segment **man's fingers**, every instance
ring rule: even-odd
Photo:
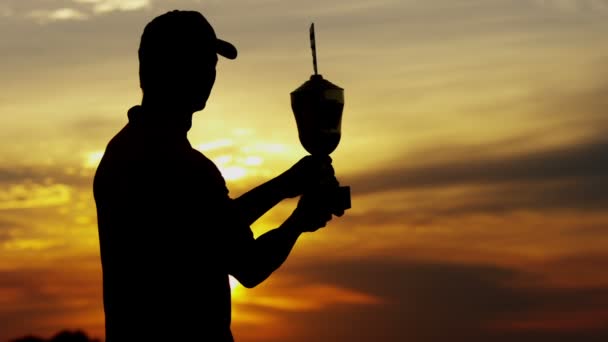
[[[328,155],[309,155],[310,159],[323,164],[331,164],[332,162],[332,158]],[[305,158],[307,158],[306,156]]]
[[[314,226],[313,231],[316,231],[318,229],[325,228],[327,226],[327,222],[330,220],[327,220],[324,218],[321,219],[320,218]]]
[[[323,223],[323,228],[332,218],[332,214],[330,213],[324,213],[321,218],[321,219]]]
[[[341,210],[336,210],[334,213],[335,216],[340,217],[344,215],[344,210],[343,210],[339,209]]]

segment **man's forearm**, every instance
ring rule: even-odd
[[[290,217],[280,227],[269,231],[258,237],[254,243],[253,254],[247,257],[233,275],[245,286],[249,288],[255,287],[266,279],[285,262],[292,250],[301,234],[301,228],[297,222]]]
[[[238,212],[243,223],[250,225],[285,198],[283,187],[280,177],[276,177],[247,192],[239,197],[233,200],[237,211]]]

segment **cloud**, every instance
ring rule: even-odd
[[[92,175],[81,169],[67,165],[63,167],[60,165],[50,165],[39,164],[35,165],[16,165],[0,167],[0,183],[5,190],[5,194],[9,192],[8,190],[11,186],[52,187],[58,185],[81,188],[86,187],[92,187]]]
[[[444,341],[449,340],[468,341],[550,341],[559,336],[564,336],[560,341],[598,341],[608,335],[608,328],[599,324],[608,314],[603,309],[608,302],[608,288],[585,288],[555,289],[548,287],[515,287],[510,285],[514,281],[526,282],[535,275],[506,267],[444,263],[401,262],[384,259],[365,258],[344,262],[326,262],[321,268],[318,264],[292,265],[280,274],[291,275],[348,288],[382,298],[383,305],[352,307],[331,306],[320,312],[281,312],[282,319],[291,324],[298,335],[288,341],[372,341],[376,340],[395,341]],[[574,318],[584,316],[579,313],[587,313],[587,320],[571,324],[567,331],[556,331],[554,325],[560,322],[552,319],[557,311],[564,317]],[[524,329],[511,329],[512,325],[500,324],[520,322],[522,317],[528,318],[535,323]],[[237,336],[247,334],[236,325]],[[592,317],[593,312],[603,316]],[[539,323],[548,322],[548,326]]]
[[[344,175],[341,181],[352,186],[353,195],[373,195],[402,191],[401,201],[403,205],[396,211],[389,208],[378,209],[366,218],[383,221],[407,217],[412,220],[422,222],[434,219],[440,216],[481,213],[500,214],[517,210],[540,211],[569,209],[602,212],[608,208],[608,194],[602,190],[608,187],[608,143],[604,133],[608,127],[608,99],[605,95],[608,91],[608,83],[599,76],[593,76],[581,82],[542,87],[523,98],[522,102],[530,104],[530,117],[539,122],[534,128],[500,140],[474,145],[454,143],[433,144],[431,148],[424,148],[395,157],[386,163],[384,168],[371,169],[356,175]],[[597,59],[589,67],[599,71],[600,76],[608,65],[605,59]],[[497,108],[480,108],[482,112],[492,112],[502,106],[498,104]]]
[[[578,287],[556,288],[543,284],[543,278],[536,274],[507,267],[443,262],[402,261],[367,257],[342,261],[327,261],[321,267],[316,263],[293,263],[279,271],[260,288],[246,291],[252,302],[236,306],[234,310],[249,309],[254,317],[263,317],[259,328],[251,329],[250,323],[239,318],[233,323],[236,340],[256,341],[256,334],[268,324],[275,330],[287,330],[287,334],[263,339],[268,342],[281,341],[299,342],[308,341],[412,341],[430,342],[451,340],[484,341],[599,341],[608,336],[608,327],[602,324],[608,317],[608,287]],[[0,273],[0,292],[6,300],[0,310],[0,330],[6,335],[36,330],[41,334],[50,334],[61,327],[52,323],[71,322],[90,331],[103,327],[100,320],[101,304],[100,274],[97,268],[71,266],[58,269],[26,269]],[[320,300],[323,305],[294,310],[289,301],[316,303]],[[277,295],[285,300],[266,305],[264,294]],[[568,320],[567,328],[558,326],[564,319]],[[91,311],[96,313],[95,320],[88,321]]]
[[[585,11],[593,12],[602,11],[608,11],[608,1],[604,0],[535,0],[535,4],[536,4],[542,8],[556,10],[562,12],[571,13],[575,13]]]
[[[88,18],[88,15],[78,10],[71,8],[58,8],[60,9],[46,10],[37,10],[31,11],[28,15],[28,17],[33,18],[41,22],[67,21],[74,20],[84,20]]]
[[[57,167],[39,166],[30,167],[20,166],[13,166],[15,167],[0,168],[0,210],[15,209],[38,208],[58,206],[67,204],[71,201],[75,190],[92,187],[92,177],[84,174],[76,169],[69,168],[63,169]]]
[[[23,226],[11,220],[0,219],[0,246],[13,239],[14,239],[14,230],[17,228],[23,228]]]
[[[592,60],[587,66],[590,75],[581,81],[571,80],[568,84],[562,85],[549,84],[544,87],[533,92],[522,100],[533,105],[533,114],[544,122],[549,118],[558,118],[563,126],[557,128],[562,130],[586,128],[590,132],[603,136],[608,126],[608,99],[605,95],[608,91],[608,83],[604,76],[608,70],[608,59],[605,57]],[[551,131],[543,133],[551,134]]]
[[[80,21],[89,19],[93,16],[107,14],[113,12],[127,12],[136,11],[152,7],[152,0],[64,0],[56,1],[54,6],[49,6],[47,2],[39,1],[17,1],[11,0],[8,4],[0,5],[0,17],[5,17],[17,15],[23,15],[27,18],[33,19],[41,23],[45,23],[65,21]]]
[[[462,147],[447,147],[437,150],[435,156],[427,151],[418,157],[405,156],[394,163],[394,167],[376,170],[350,177],[345,183],[351,184],[353,193],[360,195],[397,191],[438,191],[442,189],[461,188],[468,188],[470,192],[464,192],[457,202],[451,204],[445,209],[459,212],[468,211],[500,211],[520,209],[544,209],[565,208],[603,210],[608,206],[608,194],[604,191],[608,186],[608,140],[601,138],[595,138],[569,145],[539,150],[520,152],[506,155],[494,152],[495,145]],[[425,160],[425,154],[437,161],[428,165],[404,166],[411,160]],[[436,207],[441,208],[442,203],[434,203]]]
[[[102,143],[104,148],[109,140],[125,126],[126,122],[126,115],[120,115],[110,118],[103,117],[97,113],[93,113],[73,120],[65,123],[60,129],[66,133],[76,137],[80,140],[91,140]]]
[[[40,337],[30,335],[15,339],[9,342],[100,342],[99,339],[90,338],[84,331],[78,330],[72,331],[68,330],[64,330],[57,333],[49,339],[45,339]]]
[[[77,3],[88,4],[92,5],[93,13],[99,14],[111,12],[116,11],[131,11],[143,9],[149,7],[151,4],[151,0],[73,0]]]
[[[71,189],[63,184],[14,184],[5,189],[0,191],[0,210],[12,209],[38,208],[42,207],[63,205],[69,202],[71,197]]]
[[[2,300],[2,305],[0,311],[0,339],[5,342],[7,338],[19,336],[26,333],[30,333],[48,336],[63,328],[81,328],[98,333],[103,325],[102,314],[101,273],[97,259],[93,265],[92,260],[76,263],[57,260],[46,267],[28,268],[19,268],[8,270],[0,270],[0,292]]]
[[[9,7],[5,5],[0,5],[0,17],[9,17],[13,15],[14,14],[13,10]]]

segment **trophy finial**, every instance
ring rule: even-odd
[[[316,42],[315,35],[314,22],[313,22],[310,27],[310,41],[312,53],[313,61],[314,75],[318,75],[317,59],[316,50]]]

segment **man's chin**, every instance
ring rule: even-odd
[[[193,107],[193,112],[195,112],[203,110],[206,106],[206,101],[201,103],[196,103]]]

